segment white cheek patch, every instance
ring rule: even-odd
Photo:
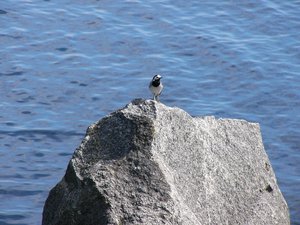
[[[154,80],[158,80],[162,78],[161,77],[160,75],[155,75]]]

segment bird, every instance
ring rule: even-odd
[[[163,85],[161,81],[160,81],[162,77],[161,75],[157,74],[152,78],[152,80],[149,85],[149,88],[153,95],[153,99],[154,101],[158,101],[159,103],[159,96],[161,93],[163,89]]]

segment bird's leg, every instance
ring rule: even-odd
[[[156,96],[156,101],[159,102],[160,102],[159,99],[159,95]]]

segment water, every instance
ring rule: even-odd
[[[148,83],[154,73],[162,73],[165,88],[160,100],[167,105],[180,107],[194,115],[214,115],[218,117],[241,118],[260,123],[265,146],[278,180],[279,185],[288,203],[293,224],[300,224],[300,155],[299,151],[300,143],[300,18],[300,1],[243,1],[239,4],[235,1],[148,1],[65,0],[59,1],[17,0],[8,0],[0,2],[0,171],[0,224],[37,225],[41,223],[42,208],[49,191],[63,176],[69,159],[83,137],[88,125],[138,97],[149,98]]]

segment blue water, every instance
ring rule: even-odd
[[[260,123],[265,147],[275,171],[279,185],[290,208],[292,224],[300,225],[300,50],[300,2],[295,0],[283,1],[279,0],[245,1],[174,1],[158,0],[148,1],[130,0],[126,1],[88,0],[6,0],[0,2],[0,178],[0,225],[16,224],[40,225],[43,205],[49,191],[63,176],[68,162],[74,150],[80,143],[88,126],[105,115],[125,105],[134,98],[150,98],[148,83],[155,72],[162,74],[165,88],[161,100],[165,105],[181,107],[193,115],[214,115],[218,117],[240,118]]]

